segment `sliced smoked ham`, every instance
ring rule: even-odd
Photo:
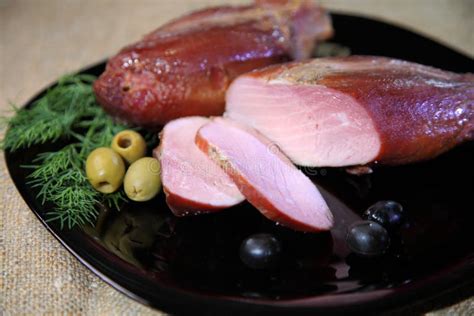
[[[297,230],[313,232],[329,230],[333,224],[333,217],[325,201],[319,192],[314,183],[292,164],[290,160],[268,139],[253,129],[223,118],[216,118],[198,130],[196,137],[196,142],[199,148],[220,166],[234,181],[246,199],[266,217],[276,222]]]
[[[258,0],[255,4],[243,6],[224,6],[205,9],[182,17],[168,23],[149,34],[138,42],[124,48],[108,61],[105,71],[94,84],[94,90],[98,101],[108,113],[126,122],[142,126],[153,127],[161,126],[173,119],[186,116],[201,115],[221,115],[224,111],[225,93],[231,81],[239,75],[258,68],[293,59],[299,60],[309,57],[316,43],[331,36],[332,32],[331,20],[327,12],[308,0]]]
[[[362,165],[374,162],[389,164],[403,164],[432,158],[467,140],[474,139],[474,75],[453,73],[409,62],[381,57],[353,56],[337,58],[324,58],[273,66],[241,76],[234,81],[227,93],[226,117],[253,127],[277,144],[294,163],[305,166],[343,166]]]
[[[174,214],[179,216],[218,211],[236,205],[245,199],[228,175],[223,171],[201,151],[197,147],[195,143],[195,135],[199,128],[211,120],[203,117],[188,117],[169,122],[163,129],[160,135],[160,146],[154,151],[154,155],[161,161],[162,181],[167,203]]]

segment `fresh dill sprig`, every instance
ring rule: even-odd
[[[83,118],[95,115],[101,109],[97,107],[91,84],[94,78],[93,76],[85,75],[77,75],[64,77],[59,81],[58,85],[48,90],[45,95],[39,98],[30,109],[21,109],[12,104],[12,108],[15,113],[13,117],[8,120],[9,129],[5,138],[1,141],[0,146],[3,150],[15,151],[21,148],[27,148],[33,145],[56,141],[62,138],[66,138],[70,137],[76,126]]]
[[[87,75],[75,75],[61,78],[57,85],[50,89],[28,109],[20,109],[14,107],[15,115],[7,121],[9,128],[4,139],[0,142],[0,146],[5,150],[12,151],[37,145],[60,140],[70,143],[56,152],[44,152],[37,155],[30,166],[22,166],[33,170],[28,176],[28,184],[38,190],[38,197],[44,205],[46,202],[54,204],[54,209],[48,213],[50,221],[59,221],[61,228],[65,226],[71,228],[77,225],[81,226],[87,223],[94,224],[97,217],[100,205],[117,208],[126,200],[123,190],[110,194],[103,194],[95,190],[89,183],[85,174],[85,162],[90,152],[98,147],[109,146],[114,135],[120,131],[126,129],[125,125],[115,123],[102,109],[96,102],[91,85],[96,77]]]

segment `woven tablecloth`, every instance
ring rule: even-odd
[[[241,3],[245,1],[177,0],[94,0],[81,1],[51,0],[0,0],[0,115],[7,115],[8,101],[22,105],[34,94],[65,73],[74,71],[101,60],[113,54],[124,45],[131,42],[170,19],[188,11],[213,4],[232,3]],[[8,175],[2,154],[0,160],[0,314],[10,315],[27,314],[76,314],[93,315],[138,314],[142,315],[159,313],[128,298],[106,284],[84,267],[53,238],[36,218],[21,198]],[[320,2],[329,8],[381,18],[406,26],[440,41],[469,55],[474,57],[474,0],[329,0]],[[474,315],[474,300],[472,298],[435,312],[436,314]]]

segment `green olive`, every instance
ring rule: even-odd
[[[136,201],[148,201],[157,195],[161,188],[161,183],[160,174],[161,169],[159,161],[157,159],[149,157],[145,157],[139,159],[130,165],[125,176],[124,185],[125,192],[130,199]]]
[[[125,172],[125,165],[120,155],[111,149],[104,147],[100,147],[90,153],[86,161],[86,174],[89,181],[96,190],[103,193],[111,193],[117,190],[122,184]]]
[[[143,137],[138,133],[132,130],[125,130],[115,135],[112,141],[111,148],[119,154],[130,164],[134,162],[138,159],[144,157],[146,153],[146,143]]]

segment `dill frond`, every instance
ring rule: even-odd
[[[48,221],[58,221],[61,227],[71,228],[77,225],[94,224],[98,215],[99,206],[102,205],[119,210],[120,204],[127,201],[123,190],[110,194],[103,194],[95,190],[89,183],[85,174],[85,162],[90,152],[98,147],[109,146],[115,134],[127,128],[127,126],[115,123],[102,109],[96,102],[91,85],[96,78],[89,75],[74,75],[64,77],[59,80],[57,85],[51,88],[28,109],[20,109],[12,105],[15,115],[7,120],[9,128],[4,139],[0,143],[2,149],[12,151],[50,142],[61,140],[71,142],[56,152],[44,152],[37,155],[31,165],[21,166],[33,170],[27,177],[28,184],[38,190],[37,197],[43,204],[51,203],[55,206],[49,213]],[[152,140],[152,134],[148,133],[144,136]]]

